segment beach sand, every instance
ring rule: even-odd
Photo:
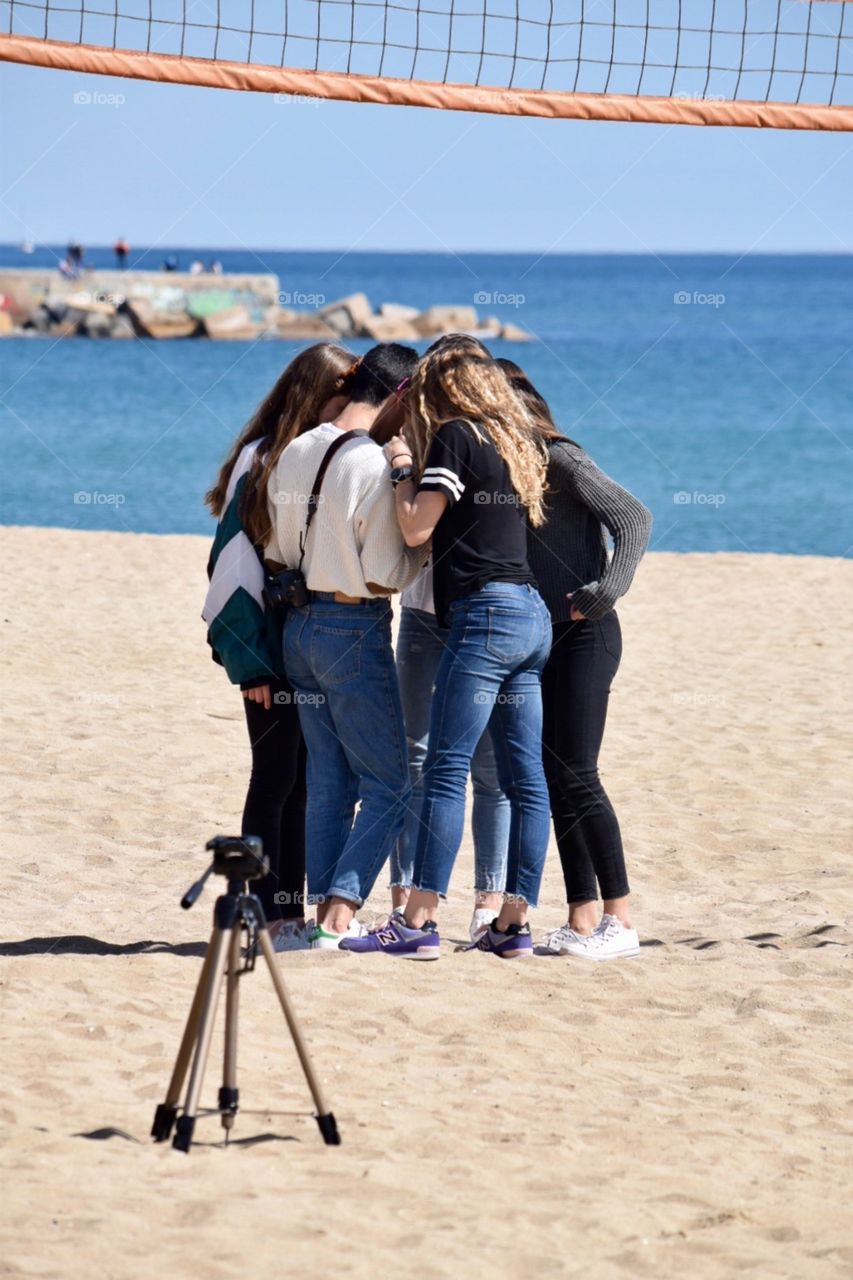
[[[249,756],[240,700],[208,657],[200,614],[207,540],[9,528],[0,531],[7,582],[4,611],[4,911],[0,1032],[4,1043],[0,1276],[233,1278],[249,1272],[359,1277],[558,1276],[635,1277],[849,1277],[853,1274],[853,1098],[851,821],[853,733],[853,562],[771,556],[649,554],[621,611],[626,653],[612,698],[603,776],[623,824],[644,951],[639,960],[598,967],[550,957],[515,965],[447,950],[437,966],[311,953],[279,958],[344,1139],[337,1150],[320,1144],[305,1086],[267,976],[259,969],[242,987],[240,1051],[242,1112],[226,1152],[217,1119],[202,1120],[189,1158],[148,1141],[152,1111],[165,1091],[210,926],[211,888],[191,913],[179,910],[179,896],[204,865],[204,839],[238,828]],[[464,846],[446,914],[447,936],[462,941],[470,918],[471,848]],[[552,850],[536,930],[557,926],[565,917],[558,863]],[[204,1099],[214,1100],[221,1060],[220,1019]],[[381,890],[364,913],[370,919],[387,906]]]

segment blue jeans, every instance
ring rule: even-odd
[[[423,797],[423,772],[428,746],[431,703],[438,668],[451,632],[437,624],[435,614],[403,606],[398,633],[396,658],[407,738],[411,794],[403,830],[391,857],[391,886],[411,887]],[[475,889],[479,892],[499,892],[504,890],[511,813],[509,801],[498,783],[496,759],[490,733],[486,730],[475,749],[471,764],[473,791],[472,829],[475,857]]]
[[[334,896],[361,905],[367,898],[398,837],[403,824],[408,788],[408,772],[403,718],[391,640],[391,606],[385,599],[361,605],[342,605],[317,593],[307,608],[289,608],[284,630],[284,660],[288,677],[296,692],[301,725],[308,752],[307,779],[306,854],[309,899],[322,902]]]
[[[453,603],[450,609],[450,635],[437,673],[424,775],[424,797],[415,863],[414,884],[423,891],[445,896],[464,829],[465,789],[473,753],[488,724],[491,728],[501,786],[509,798],[511,813],[506,886],[506,895],[536,906],[549,837],[550,809],[542,759],[542,717],[541,674],[551,646],[551,625],[548,611],[534,587],[492,582],[481,590]]]

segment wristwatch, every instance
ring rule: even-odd
[[[401,483],[411,479],[414,473],[413,465],[406,465],[392,468],[390,474],[390,479],[391,483],[395,488]]]

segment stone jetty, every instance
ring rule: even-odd
[[[467,332],[514,341],[531,340],[526,331],[495,316],[483,316],[469,304],[432,306],[426,310],[386,301],[375,310],[366,294],[360,292],[330,302],[320,295],[293,294],[282,290],[276,274],[233,274],[90,270],[71,280],[57,271],[21,268],[0,270],[0,337],[30,334],[61,337],[173,339],[206,338],[221,341],[355,339],[412,343],[450,332]]]

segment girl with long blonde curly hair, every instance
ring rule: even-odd
[[[416,370],[406,394],[407,414],[404,436],[410,445],[418,475],[422,474],[433,438],[444,424],[456,420],[465,420],[479,443],[491,442],[506,465],[512,486],[535,528],[544,524],[543,498],[547,465],[547,456],[534,422],[522,400],[514,391],[504,372],[477,340],[462,337],[458,345],[445,344],[423,359]]]
[[[488,727],[494,744],[500,785],[511,803],[506,888],[501,909],[471,947],[508,960],[532,955],[528,908],[536,905],[549,836],[549,805],[541,752],[542,715],[541,674],[551,646],[551,621],[527,562],[527,526],[542,524],[546,455],[529,413],[498,365],[476,340],[462,337],[442,341],[421,360],[406,390],[406,433],[386,444],[400,530],[408,546],[420,546],[432,539],[435,607],[439,625],[450,629],[435,680],[412,889],[403,912],[362,938],[344,941],[343,949],[359,952],[381,951],[411,959],[439,958],[440,942],[436,920],[439,901],[445,898],[464,827],[466,785],[473,754]]]

